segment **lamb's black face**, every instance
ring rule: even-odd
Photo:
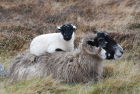
[[[76,26],[75,26],[71,24],[65,24],[60,27],[57,27],[58,30],[60,30],[63,36],[64,40],[68,41],[71,40],[73,33],[76,29]]]
[[[89,44],[93,44],[91,45],[98,47],[102,47],[106,52],[106,59],[116,59],[121,57],[123,53],[123,48],[109,35],[107,34],[109,33],[103,32],[99,32],[98,31],[97,36],[92,43]]]

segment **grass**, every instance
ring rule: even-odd
[[[132,69],[132,62],[125,62],[126,64],[130,63],[130,65],[126,65],[129,67],[125,68],[124,67],[126,66],[118,64],[114,64],[113,66],[118,65],[117,68],[117,70],[113,69],[115,70],[113,75],[111,77],[107,78],[96,84],[91,83],[87,84],[74,84],[76,85],[60,83],[59,82],[55,80],[50,77],[43,79],[34,79],[27,81],[21,81],[16,83],[10,84],[6,83],[4,87],[8,94],[36,94],[34,93],[43,94],[47,93],[58,94],[139,94],[140,90],[140,73],[135,73],[139,71],[135,68],[135,66],[134,64]],[[115,62],[118,63],[123,63],[121,62]],[[121,69],[121,73],[120,71]],[[134,68],[136,69],[133,69]],[[123,72],[124,71],[126,72]]]
[[[75,84],[71,84],[61,83],[61,82],[51,78],[51,76],[47,78],[38,78],[30,80],[24,81],[20,81],[12,84],[8,82],[8,78],[0,78],[0,94],[140,94],[140,63],[139,65],[140,59],[140,21],[139,23],[140,17],[140,4],[139,0],[120,0],[116,1],[112,0],[51,0],[47,1],[39,0],[24,0],[20,1],[16,0],[1,0],[0,3],[0,60],[0,64],[3,64],[9,70],[11,60],[19,53],[23,51],[29,47],[28,43],[29,44],[32,38],[40,34],[52,32],[56,32],[56,26],[61,25],[66,23],[70,23],[74,24],[78,27],[77,32],[80,36],[81,32],[87,32],[91,31],[95,28],[100,31],[107,31],[122,45],[125,50],[124,56],[120,60],[105,61],[104,64],[104,76],[103,74],[104,79],[97,83],[93,83],[81,84],[83,83]]]
[[[0,56],[0,64],[4,65],[4,67],[9,68],[10,63],[13,57],[12,56],[5,53],[1,53]]]
[[[78,83],[80,84],[72,84],[62,83],[59,81],[54,79],[53,80],[51,76],[46,78],[37,78],[29,80],[16,82],[11,84],[12,83],[8,83],[8,79],[2,80],[3,82],[2,89],[1,87],[0,92],[6,91],[4,92],[7,92],[2,94],[47,94],[45,93],[52,94],[139,94],[140,92],[140,72],[139,65],[134,62],[133,60],[128,60],[123,58],[119,60],[105,61],[104,64],[104,70],[105,68],[104,76],[105,74],[104,79],[97,83],[96,84],[91,82],[86,84]]]

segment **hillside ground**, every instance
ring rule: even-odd
[[[138,0],[0,0],[0,64],[3,64],[8,70],[10,66],[10,63],[15,56],[19,53],[29,48],[29,44],[32,39],[36,36],[41,34],[53,32],[57,32],[56,26],[61,25],[67,23],[71,23],[77,26],[76,34],[79,35],[82,33],[90,32],[95,28],[99,31],[105,31],[111,34],[113,38],[123,46],[124,50],[124,55],[121,59],[115,60],[109,60],[104,62],[104,79],[97,83],[96,84],[92,83],[82,84],[84,83],[75,84],[71,84],[61,83],[55,80],[50,77],[41,79],[38,78],[27,81],[20,81],[12,84],[8,83],[8,79],[5,77],[0,77],[0,94],[140,94],[140,1]]]

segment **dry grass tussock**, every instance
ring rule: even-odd
[[[56,26],[61,25],[66,23],[70,23],[74,24],[78,27],[76,43],[79,41],[83,33],[86,33],[93,30],[95,27],[99,31],[106,31],[110,33],[115,39],[117,41],[122,45],[125,50],[124,56],[119,60],[106,61],[104,67],[104,79],[96,84],[81,84],[75,85],[56,82],[55,80],[50,77],[45,79],[35,79],[28,81],[23,81],[12,84],[8,84],[6,79],[2,80],[0,78],[0,94],[36,94],[34,93],[43,94],[47,93],[60,94],[140,94],[140,63],[139,65],[140,59],[140,0],[0,0],[0,63],[4,65],[4,66],[8,68],[10,64],[11,58],[18,53],[19,53],[29,47],[28,43],[29,44],[32,38],[38,35],[51,32],[56,32]]]

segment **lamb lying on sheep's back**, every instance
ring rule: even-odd
[[[30,45],[30,53],[35,55],[38,56],[43,55],[47,52],[49,53],[53,53],[59,51],[63,51],[70,52],[74,50],[74,46],[75,34],[76,26],[75,26],[71,24],[65,24],[59,27],[56,28],[61,32],[54,33],[44,34],[38,36],[33,39]]]
[[[29,53],[29,51],[26,52],[16,58],[14,62],[12,68],[11,66],[10,81],[13,82],[19,80],[23,80],[30,79],[34,77],[45,77],[51,75],[56,79],[58,79],[67,82],[83,82],[94,81],[98,81],[100,78],[103,70],[102,63],[103,58],[106,58],[106,51],[101,48],[97,48],[97,47],[91,45],[91,41],[92,42],[89,38],[84,38],[79,47],[79,49],[78,49],[73,52],[61,52],[51,53],[53,54],[47,53],[46,55],[38,56],[34,56]]]

